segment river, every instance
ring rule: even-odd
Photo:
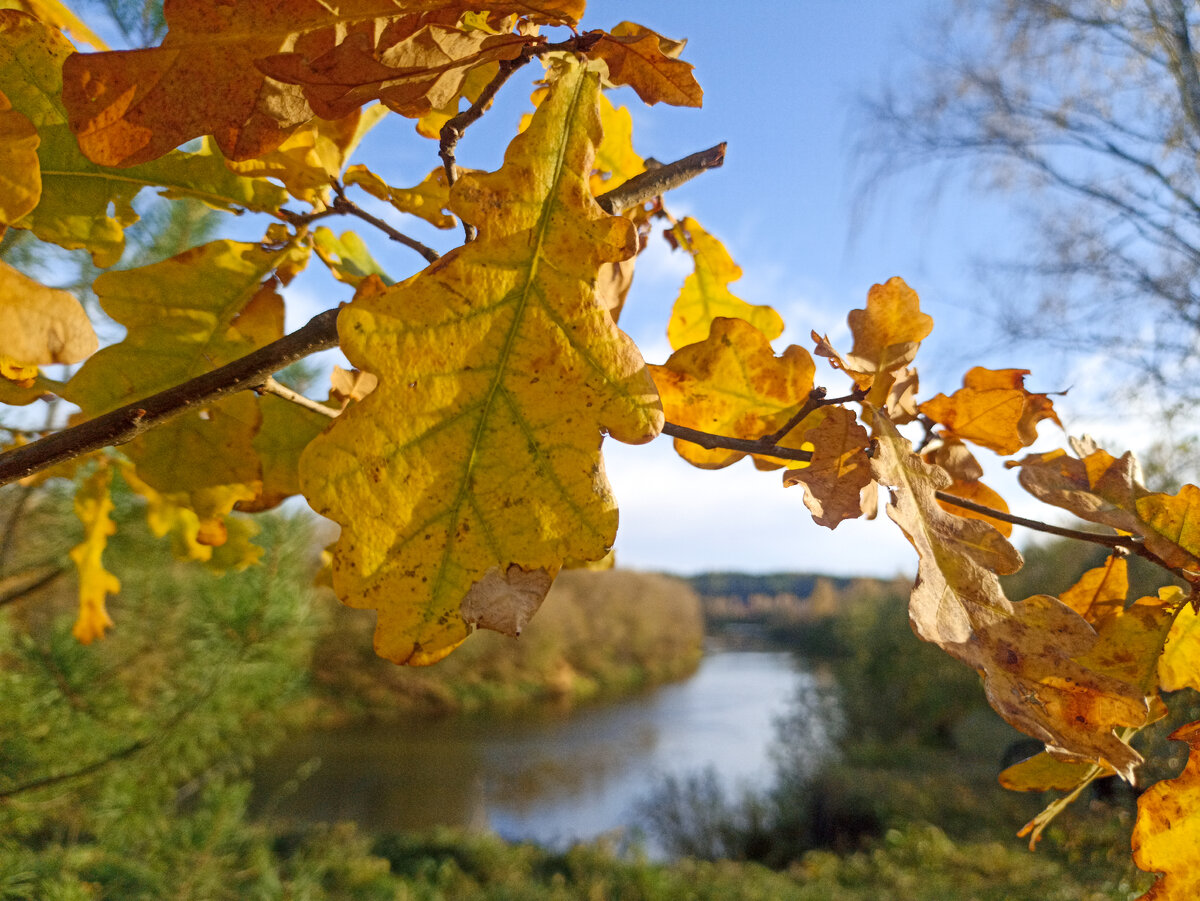
[[[786,652],[720,651],[706,655],[693,677],[616,703],[585,706],[567,713],[459,718],[309,733],[294,738],[257,769],[255,806],[258,812],[300,821],[355,821],[371,830],[405,830],[447,825],[492,829],[505,838],[558,846],[637,826],[637,807],[667,775],[682,776],[712,767],[726,785],[763,784],[770,772],[768,749],[774,734],[773,722],[788,709],[790,698],[815,679]]]

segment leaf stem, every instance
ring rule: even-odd
[[[309,410],[331,418],[337,418],[339,412],[280,383],[272,377],[268,377],[257,390],[261,393],[273,395]]]

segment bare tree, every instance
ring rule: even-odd
[[[1029,244],[1019,260],[995,261],[1005,274],[1001,319],[1010,335],[1105,353],[1144,370],[1171,399],[1200,399],[1200,67],[1200,4],[1192,0],[959,0],[927,38],[921,68],[870,103],[871,129],[863,147],[876,177],[931,163],[963,166],[987,188],[1012,196],[1030,223]]]

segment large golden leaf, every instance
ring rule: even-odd
[[[1169,738],[1188,743],[1190,749],[1186,767],[1177,778],[1156,783],[1138,798],[1138,813],[1132,836],[1133,860],[1144,871],[1163,873],[1162,878],[1138,901],[1191,901],[1200,895],[1200,722],[1186,725],[1174,731]]]
[[[59,32],[22,13],[0,9],[0,86],[15,109],[27,118],[37,130],[40,141],[37,149],[42,187],[39,204],[14,225],[32,230],[39,238],[70,248],[87,248],[100,268],[114,264],[122,254],[124,227],[138,220],[131,201],[145,187],[161,187],[170,197],[188,196],[220,208],[240,207],[257,211],[276,210],[287,198],[286,192],[266,181],[241,177],[229,171],[220,155],[206,147],[195,153],[174,152],[155,162],[116,173],[85,159],[68,125],[60,94],[62,86],[61,67],[73,48]]]
[[[668,325],[668,338],[673,349],[706,340],[714,318],[721,317],[744,319],[772,340],[783,332],[783,319],[772,307],[751,305],[734,296],[727,285],[742,277],[742,271],[722,244],[708,233],[690,216],[675,225],[669,234],[675,243],[693,257],[694,271],[686,280],[676,301]]]
[[[892,489],[888,513],[919,552],[919,571],[910,602],[910,619],[916,633],[981,672],[990,704],[1012,725],[1046,743],[1047,748],[1109,766],[1129,780],[1142,757],[1114,734],[1115,728],[1143,726],[1151,716],[1144,670],[1111,660],[1091,624],[1059,599],[1039,594],[1013,605],[1003,594],[997,575],[1014,572],[1021,564],[1020,554],[993,527],[981,521],[952,516],[939,507],[934,493],[951,482],[946,472],[921,460],[885,417],[875,411],[877,447],[873,462],[876,480]],[[1151,611],[1142,631],[1162,628],[1162,617]]]
[[[376,650],[396,662],[429,663],[443,656],[467,636],[473,624],[515,632],[536,606],[563,560],[591,561],[605,556],[616,534],[616,508],[598,453],[603,432],[628,443],[649,441],[661,430],[662,416],[653,384],[635,345],[617,329],[593,288],[599,266],[633,255],[637,238],[629,221],[604,214],[591,198],[588,181],[599,136],[597,75],[565,66],[528,130],[511,142],[501,171],[464,176],[452,190],[451,209],[480,228],[479,239],[448,254],[411,280],[381,293],[362,290],[338,319],[342,346],[353,364],[378,376],[380,385],[313,442],[301,458],[301,485],[314,508],[344,526],[334,558],[333,586],[346,604],[377,609]]]
[[[649,367],[661,394],[666,418],[679,425],[719,435],[752,440],[777,431],[805,403],[812,388],[815,366],[807,351],[792,345],[776,358],[766,336],[746,320],[720,317],[714,319],[706,340],[676,350],[665,364]],[[707,449],[677,438],[674,445],[678,455],[699,468],[715,469],[727,466],[746,456],[743,452],[724,449]]]
[[[163,9],[169,30],[160,47],[73,56],[65,67],[64,99],[85,155],[100,164],[125,166],[154,159],[192,138],[212,134],[227,157],[243,161],[273,150],[315,113],[336,120],[371,99],[385,98],[393,110],[418,116],[452,99],[473,67],[516,52],[531,39],[514,34],[497,36],[455,28],[460,15],[477,7],[462,0],[347,0],[334,6],[320,0],[167,0]],[[583,8],[583,0],[498,0],[487,7],[496,14],[515,13],[535,22],[573,25]]]

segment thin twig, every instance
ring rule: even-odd
[[[68,571],[68,566],[56,563],[41,571],[33,570],[34,575],[30,576],[29,571],[5,579],[0,585],[0,607],[19,601],[29,594],[54,582]],[[20,582],[23,577],[28,581]]]
[[[412,238],[396,229],[384,220],[364,210],[344,195],[344,187],[335,181],[332,185],[336,195],[331,207],[336,213],[352,215],[376,227],[391,239],[419,253],[427,262],[432,263],[440,259],[440,254],[423,243]]]
[[[748,440],[713,434],[666,422],[662,430],[663,434],[692,443],[707,449],[728,449],[756,455],[763,455],[792,460],[810,462],[813,452],[779,446],[772,441],[765,439]]]
[[[0,485],[7,484],[66,460],[106,447],[126,443],[152,427],[191,409],[243,390],[257,389],[274,373],[311,354],[337,346],[337,308],[321,312],[302,328],[239,359],[188,381],[28,444],[0,453]]]
[[[271,394],[309,410],[334,419],[339,415],[339,411],[331,408],[296,391],[278,382],[272,377],[268,377],[258,389],[262,393]]]
[[[769,435],[764,436],[759,440],[775,444],[779,442],[810,414],[821,407],[860,401],[866,396],[865,390],[857,388],[850,394],[845,396],[831,399],[826,397],[827,388],[817,387],[810,391],[808,398],[798,411],[777,431]]]
[[[943,491],[936,491],[935,496],[939,501],[998,520],[1060,537],[1097,544],[1116,550],[1123,550],[1141,557],[1190,583],[1194,581],[1182,568],[1170,566],[1147,548],[1141,540],[1133,536],[1104,534],[1055,526],[1047,523],[1018,516],[961,498]]]
[[[650,169],[628,180],[617,187],[596,197],[596,201],[606,212],[615,215],[634,207],[684,184],[704,172],[721,166],[724,162],[726,143],[722,142],[714,147],[694,153],[679,160]]]

